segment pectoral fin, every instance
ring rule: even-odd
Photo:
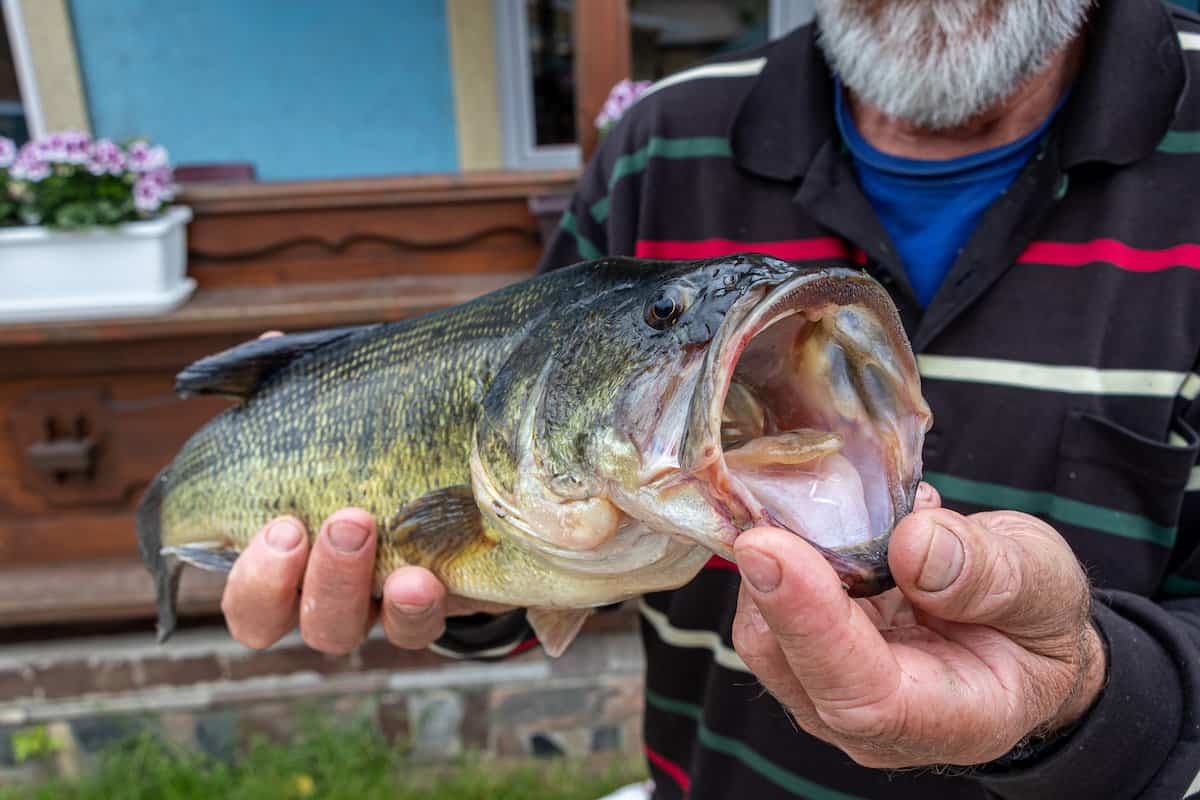
[[[526,618],[547,654],[552,657],[559,657],[577,636],[587,618],[593,613],[591,608],[574,609],[527,608]]]

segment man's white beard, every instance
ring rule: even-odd
[[[1093,0],[815,0],[820,44],[834,73],[854,94],[887,114],[926,129],[957,127],[1004,100],[1047,64],[1050,57],[1078,35]]]

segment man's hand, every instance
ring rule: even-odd
[[[1090,620],[1090,589],[1079,564],[1065,541],[1047,524],[1019,512],[1001,511],[964,516],[938,507],[937,492],[922,484],[922,502],[894,530],[888,559],[898,588],[864,601],[848,598],[835,572],[813,547],[789,532],[765,528],[746,532],[736,540],[736,557],[743,579],[733,631],[734,646],[752,671],[807,732],[836,746],[867,768],[899,768],[937,764],[969,765],[988,762],[1008,752],[1027,735],[1049,733],[1079,719],[1100,692],[1106,672],[1104,647]]]
[[[299,624],[303,640],[313,649],[332,654],[346,654],[363,640],[378,617],[390,642],[405,649],[424,649],[444,633],[446,616],[510,610],[503,606],[447,596],[445,587],[429,570],[414,566],[397,569],[385,581],[382,602],[372,602],[371,593],[377,540],[373,518],[365,510],[349,508],[336,512],[325,521],[311,548],[303,524],[292,516],[276,519],[261,530],[236,561],[225,588],[221,606],[232,636],[244,645],[257,649],[269,647]],[[273,329],[258,337],[266,339],[284,335]]]
[[[346,654],[363,640],[378,617],[390,641],[403,648],[422,650],[443,634],[446,615],[503,610],[500,606],[447,596],[445,587],[431,572],[419,567],[404,567],[393,572],[384,584],[382,602],[372,602],[371,592],[377,540],[373,517],[363,510],[350,508],[333,513],[325,522],[310,546],[307,532],[299,521],[289,516],[276,519],[260,531],[236,560],[223,593],[222,608],[232,636],[251,648],[267,648],[299,624],[303,640],[314,649],[331,654]]]

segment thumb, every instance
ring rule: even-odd
[[[889,562],[898,586],[917,608],[934,617],[950,621],[990,625],[1018,639],[1039,639],[1062,634],[1074,621],[1085,619],[1090,604],[1088,583],[1074,554],[1054,529],[1039,519],[1016,512],[1003,511],[965,516],[940,508],[914,512],[897,525],[889,547]]]

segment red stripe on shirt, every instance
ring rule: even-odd
[[[738,571],[736,564],[721,557],[714,555],[705,564],[704,569],[713,570],[711,569]]]
[[[664,772],[676,782],[685,794],[690,791],[690,778],[681,766],[669,760],[645,744],[644,751],[648,760]]]
[[[691,259],[718,257],[746,252],[757,252],[792,261],[851,257],[850,250],[843,241],[835,237],[820,237],[807,239],[774,241],[743,242],[727,239],[708,239],[691,241],[649,240],[640,240],[636,242],[635,255],[642,258]],[[859,250],[853,253],[856,263],[865,263],[865,259]]]
[[[530,637],[520,642],[506,657],[513,657],[529,650],[539,644],[539,640],[535,637]]]
[[[1162,249],[1137,249],[1113,239],[1097,239],[1088,242],[1074,243],[1036,241],[1030,244],[1018,259],[1018,263],[1076,267],[1098,262],[1111,264],[1121,269],[1136,272],[1153,272],[1175,267],[1200,268],[1200,244],[1182,244]]]

